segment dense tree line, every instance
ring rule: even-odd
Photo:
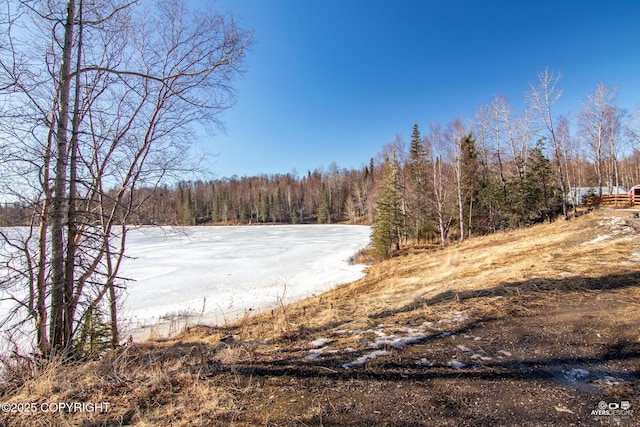
[[[464,240],[470,236],[486,234],[505,229],[526,226],[562,215],[567,219],[572,208],[582,202],[575,188],[592,186],[596,196],[620,186],[628,188],[640,183],[640,156],[638,119],[617,105],[615,89],[600,83],[583,102],[580,113],[573,122],[556,112],[554,105],[563,94],[559,86],[560,74],[547,70],[540,73],[526,96],[528,108],[517,116],[504,96],[497,96],[488,104],[480,106],[470,120],[453,119],[443,131],[439,124],[431,124],[426,136],[422,137],[418,125],[414,125],[410,146],[407,153],[402,141],[398,139],[384,150],[379,194],[370,196],[376,200],[372,240],[373,248],[382,256],[387,256],[403,242],[437,238],[443,246],[450,238]]]
[[[152,193],[144,189],[139,189],[133,199],[145,201],[133,220],[140,224],[177,224],[181,225],[214,224],[234,225],[243,224],[275,224],[324,223],[346,222],[354,224],[371,222],[373,175],[369,165],[357,170],[340,169],[333,163],[327,170],[317,169],[301,177],[294,174],[279,174],[248,177],[235,177],[206,181],[183,181],[172,187],[164,187]]]
[[[638,132],[632,116],[617,106],[611,89],[601,84],[586,99],[581,112],[573,122],[561,115],[555,116],[553,105],[561,93],[556,87],[560,76],[545,70],[528,94],[529,108],[517,116],[503,96],[496,96],[491,103],[479,107],[471,120],[454,119],[443,129],[439,123],[430,125],[424,137],[418,125],[414,125],[409,146],[399,137],[384,147],[379,155],[358,169],[343,169],[334,164],[327,169],[309,171],[301,177],[294,174],[235,177],[209,181],[182,182],[173,187],[165,187],[154,193],[138,190],[137,199],[145,200],[134,221],[141,224],[245,224],[278,223],[285,224],[338,222],[373,225],[372,245],[383,257],[407,242],[446,242],[511,228],[526,226],[562,215],[567,217],[579,201],[575,187],[591,186],[598,195],[616,186],[630,187],[640,182],[640,150],[634,145],[638,140]]]

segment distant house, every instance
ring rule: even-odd
[[[636,204],[640,204],[640,184],[632,187],[629,191],[629,199],[630,203],[634,205]]]
[[[599,187],[572,187],[567,197],[567,201],[575,206],[585,204],[587,197],[599,195]],[[625,195],[630,193],[626,188],[621,186],[606,187],[602,186],[602,196],[615,195]],[[640,197],[640,185],[633,188],[639,187],[638,192],[638,197]]]

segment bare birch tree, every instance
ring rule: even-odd
[[[558,121],[557,132],[559,146],[562,151],[562,159],[564,163],[564,170],[566,183],[569,191],[567,195],[572,202],[574,209],[579,202],[577,199],[577,191],[572,190],[577,182],[577,187],[580,187],[576,170],[574,141],[571,139],[569,121],[566,117],[560,117]]]
[[[465,192],[463,174],[463,152],[462,145],[465,134],[464,126],[461,119],[457,118],[448,124],[447,129],[444,134],[444,137],[451,154],[450,155],[453,165],[454,175],[456,184],[458,201],[459,215],[460,241],[464,241],[466,237],[465,216]]]
[[[605,115],[606,135],[606,140],[609,154],[607,163],[608,167],[609,187],[610,189],[614,188],[618,189],[621,184],[621,178],[620,174],[619,161],[624,142],[623,137],[623,130],[627,125],[626,123],[628,118],[627,111],[619,107],[615,101],[615,96],[616,88],[612,89],[614,98],[608,108]]]
[[[437,216],[438,225],[441,245],[445,246],[453,216],[450,212],[450,193],[451,195],[449,166],[446,156],[446,149],[440,125],[430,125],[430,132],[428,138],[428,143],[431,148],[430,152],[431,156],[430,164],[432,169],[432,198],[430,198]]]
[[[589,154],[592,159],[597,181],[598,195],[602,197],[602,189],[606,184],[611,188],[613,181],[618,182],[617,163],[618,139],[621,128],[619,110],[615,103],[615,89],[609,88],[603,83],[599,83],[593,93],[587,96],[578,119],[579,131],[589,149]],[[612,171],[608,175],[607,170]]]
[[[531,109],[536,112],[543,128],[548,134],[543,136],[549,139],[553,150],[557,173],[562,194],[562,210],[564,218],[568,220],[567,197],[567,191],[563,169],[563,150],[561,146],[561,140],[558,139],[554,125],[554,120],[552,110],[553,105],[560,99],[563,91],[557,87],[562,74],[551,71],[547,68],[538,74],[538,78],[537,85],[531,85],[527,97]]]
[[[239,72],[251,34],[238,29],[232,19],[212,11],[189,12],[183,3],[163,1],[139,6],[125,0],[69,0],[65,3],[46,1],[8,2],[3,21],[9,40],[0,53],[0,72],[5,102],[3,114],[14,114],[13,125],[2,129],[6,141],[22,145],[10,155],[11,168],[23,174],[10,179],[22,201],[35,208],[28,236],[3,236],[3,241],[21,253],[4,262],[15,273],[24,267],[26,274],[13,276],[1,283],[2,289],[15,297],[14,322],[34,321],[37,350],[44,355],[71,352],[84,319],[108,301],[112,346],[119,341],[117,323],[118,291],[124,283],[118,274],[126,246],[127,222],[140,203],[134,195],[139,186],[155,187],[170,172],[189,167],[186,154],[193,123],[218,124],[218,113],[234,104],[232,80]],[[39,33],[24,30],[36,28]]]

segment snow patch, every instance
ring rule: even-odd
[[[607,386],[616,386],[621,384],[625,381],[622,379],[607,375],[606,375],[601,379],[599,379],[594,382]]]
[[[416,361],[416,364],[422,366],[427,366],[432,367],[435,365],[427,359],[426,358],[422,358],[418,361]]]
[[[582,380],[589,377],[590,373],[589,371],[584,369],[578,368],[574,368],[569,371],[565,372],[564,373],[565,378],[570,381],[575,381]]]
[[[402,337],[392,336],[385,339],[376,340],[372,346],[374,348],[379,348],[385,346],[389,346],[396,349],[400,349],[410,345],[418,343],[424,340],[429,337],[429,334],[415,334],[410,336]]]
[[[336,349],[329,350],[325,348],[322,348],[318,349],[312,349],[309,354],[305,356],[305,360],[306,359],[310,360],[315,359],[324,354],[335,354],[339,353],[339,350],[334,350]]]
[[[454,359],[453,359],[448,362],[447,361],[447,366],[449,366],[456,369],[460,369],[466,366],[466,365],[458,360]]]
[[[483,361],[489,361],[493,358],[482,354],[476,353],[477,354],[473,354],[471,357],[472,360],[476,360],[479,359]]]
[[[456,323],[464,322],[465,321],[470,319],[470,317],[464,315],[460,312],[455,311],[457,312],[453,312],[454,316],[449,318],[442,319],[438,321],[439,324]]]
[[[389,354],[389,352],[385,350],[377,350],[363,355],[358,358],[353,362],[343,364],[342,367],[345,369],[349,369],[353,367],[359,366],[363,366],[366,362],[368,360],[374,359],[381,356],[385,356]]]
[[[421,325],[411,322],[409,327],[397,327],[381,324],[372,329],[364,330],[358,329],[350,332],[352,335],[363,336],[373,336],[372,340],[366,338],[362,341],[375,352],[368,353],[358,358],[356,361],[344,364],[343,367],[348,368],[363,365],[366,360],[388,354],[388,349],[401,349],[411,345],[417,344],[433,336],[442,337],[450,336],[455,337],[452,332],[447,331],[441,332],[439,328],[434,330],[434,326],[444,324],[448,325],[454,323],[463,322],[471,318],[460,312],[453,312],[454,316],[449,318],[442,319],[437,322],[425,322]],[[456,347],[462,351],[471,352],[470,348],[460,345]]]
[[[318,338],[318,339],[311,341],[310,345],[314,348],[320,348],[325,346],[333,342],[334,341],[333,339],[323,338]]]
[[[319,357],[322,353],[322,350],[311,350],[310,354],[306,355],[305,358],[306,359],[315,359]]]

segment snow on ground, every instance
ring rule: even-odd
[[[339,336],[349,334],[362,337],[361,343],[370,349],[357,352],[362,354],[353,361],[341,365],[345,369],[366,365],[366,361],[389,355],[391,350],[396,350],[422,342],[431,337],[436,337],[452,336],[453,332],[446,329],[455,328],[471,319],[466,315],[456,311],[449,317],[441,319],[436,322],[425,322],[421,324],[413,324],[406,326],[381,324],[373,328],[365,330],[357,329],[352,331],[344,330],[335,331],[334,334]],[[341,349],[331,349],[331,345],[335,340],[329,338],[321,337],[309,342],[311,349],[304,359],[316,359],[325,354],[336,354],[341,352],[351,354],[355,352],[353,348]],[[448,365],[455,368],[461,368],[467,365],[457,360],[451,360]],[[487,360],[491,358],[478,354],[471,357],[471,359]],[[458,350],[469,353],[471,349],[463,345],[457,345]],[[426,365],[433,366],[426,358],[419,363]],[[468,339],[478,339],[478,337],[465,336]],[[500,351],[507,355],[512,355],[505,351]]]
[[[511,352],[503,349],[497,351],[492,355],[487,354],[483,349],[474,350],[470,347],[478,347],[478,342],[483,341],[482,337],[464,334],[456,336],[456,331],[462,328],[472,320],[470,316],[458,311],[454,311],[449,316],[433,322],[425,322],[421,324],[400,325],[396,324],[380,324],[375,327],[365,330],[360,329],[350,330],[337,330],[332,333],[337,337],[349,335],[359,337],[362,348],[357,350],[350,347],[344,348],[340,346],[339,340],[325,337],[321,337],[309,342],[309,352],[303,359],[312,360],[328,355],[342,355],[356,358],[351,361],[341,365],[346,370],[367,365],[367,361],[391,355],[397,350],[424,342],[428,339],[450,337],[454,339],[459,338],[463,341],[459,344],[453,345],[452,350],[456,353],[444,365],[455,369],[474,368],[482,365],[486,362],[494,360],[511,360],[514,356]],[[575,369],[565,375],[580,378],[585,376],[586,370]],[[433,367],[434,363],[425,357],[415,363],[420,366]]]
[[[152,326],[191,316],[201,323],[222,324],[253,312],[268,309],[326,291],[336,285],[356,280],[363,276],[363,265],[349,265],[348,259],[369,242],[370,228],[362,226],[334,225],[296,225],[290,226],[188,227],[156,227],[130,230],[127,240],[127,254],[130,258],[123,263],[120,276],[135,279],[129,283],[123,309],[123,318],[130,319],[131,329],[136,336],[140,336],[140,328]]]

